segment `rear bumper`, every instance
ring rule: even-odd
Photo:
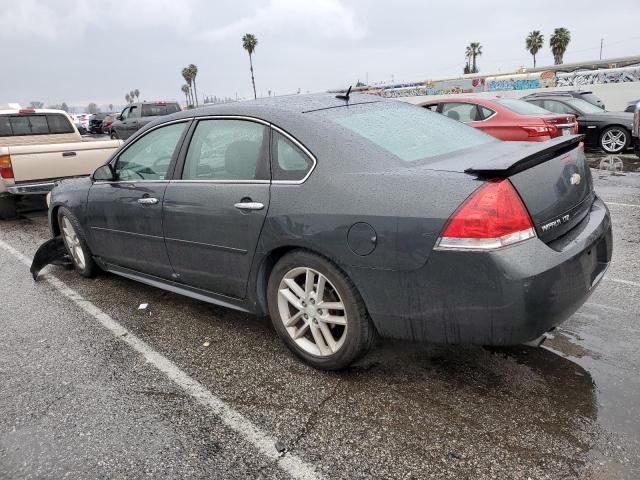
[[[7,188],[8,192],[15,195],[37,195],[46,194],[51,191],[54,186],[54,182],[46,182],[44,183],[20,184],[11,186]]]
[[[565,321],[585,302],[608,268],[612,252],[612,234],[610,217],[607,206],[597,197],[589,216],[562,239],[549,246],[537,238],[509,247],[489,253],[442,251],[433,251],[425,267],[418,271],[398,276],[391,281],[402,287],[404,297],[399,302],[388,292],[378,292],[373,297],[370,290],[362,293],[372,318],[381,336],[439,343],[491,345],[515,345],[531,341]],[[385,303],[377,301],[374,297],[386,299]],[[384,304],[393,304],[392,308]]]

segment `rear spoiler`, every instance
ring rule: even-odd
[[[573,135],[568,137],[561,137],[543,142],[530,142],[526,144],[528,151],[522,156],[505,155],[493,159],[481,165],[471,167],[466,169],[465,173],[483,176],[498,177],[510,176],[559,156],[572,150],[578,146],[583,140],[584,135]]]

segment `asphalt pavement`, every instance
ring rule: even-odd
[[[105,273],[89,280],[61,267],[47,267],[45,277],[34,283],[27,266],[38,245],[49,237],[46,213],[37,199],[23,203],[21,218],[0,225],[0,479],[79,478],[257,478],[612,479],[640,477],[640,167],[634,156],[590,157],[597,191],[609,205],[614,223],[614,257],[607,275],[582,309],[566,322],[542,348],[520,347],[505,349],[427,345],[384,341],[349,370],[331,374],[310,369],[291,356],[266,320],[192,300]]]

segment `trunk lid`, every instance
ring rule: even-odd
[[[582,136],[566,136],[543,142],[498,142],[484,149],[464,153],[445,159],[430,163],[427,168],[440,170],[459,171],[486,179],[505,177],[509,179],[522,199],[531,216],[538,237],[546,243],[550,242],[566,233],[582,221],[589,211],[595,197],[591,176],[581,144]]]

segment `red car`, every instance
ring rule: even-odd
[[[578,124],[574,115],[556,114],[537,106],[521,100],[506,98],[461,97],[435,100],[419,104],[424,107],[479,129],[501,140],[514,141],[544,141],[558,136],[578,133]]]

